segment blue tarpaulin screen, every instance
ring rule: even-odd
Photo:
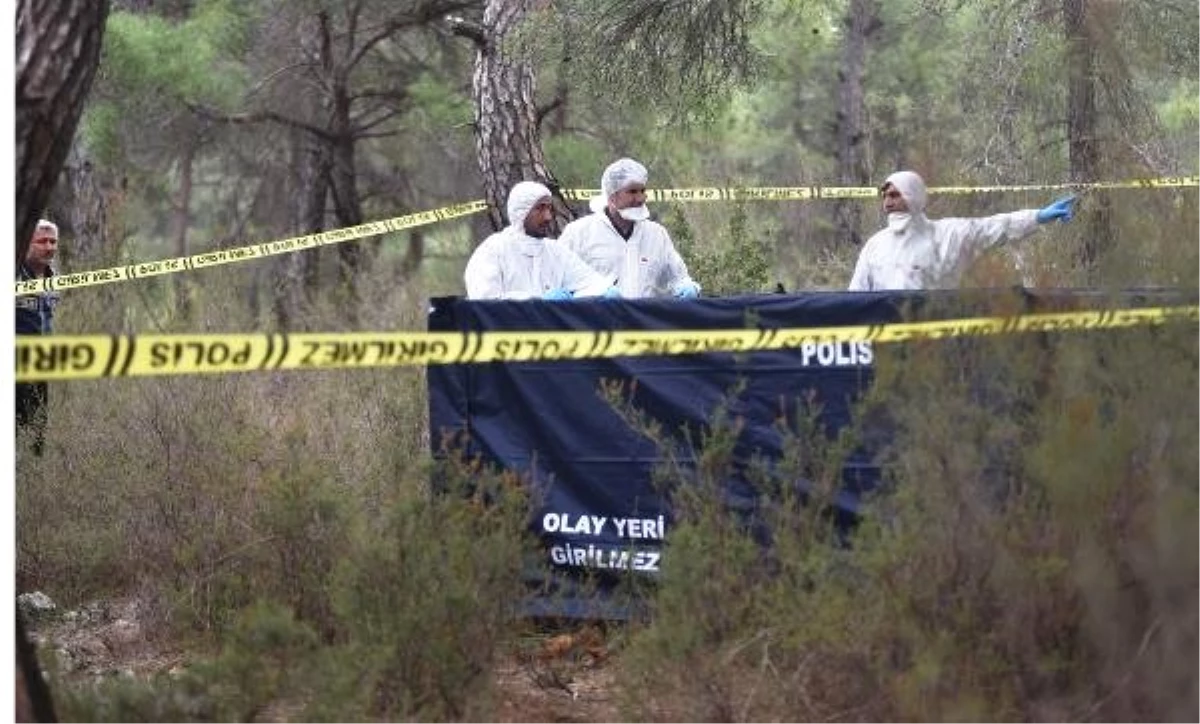
[[[848,423],[853,405],[871,383],[874,351],[868,342],[843,342],[804,349],[747,353],[712,353],[565,361],[439,365],[428,368],[431,437],[434,456],[451,454],[444,441],[454,440],[455,454],[475,455],[522,476],[537,492],[538,508],[529,522],[543,544],[549,579],[543,573],[528,606],[530,614],[575,617],[626,617],[630,609],[612,596],[623,576],[654,576],[659,567],[663,536],[671,529],[671,511],[654,484],[653,471],[663,460],[663,450],[624,419],[600,391],[603,385],[619,385],[624,399],[677,440],[696,439],[721,404],[744,423],[733,457],[743,464],[753,456],[778,458],[783,436],[776,422],[804,398],[818,405],[821,421],[830,431]],[[813,293],[741,296],[680,301],[672,299],[497,302],[442,298],[432,300],[429,331],[681,330],[847,326],[896,322],[945,299],[967,317],[988,306],[989,295],[966,297],[949,293]],[[852,520],[861,495],[878,484],[879,471],[866,452],[859,451],[847,460],[834,514]],[[736,508],[753,504],[753,492],[736,474],[728,484],[727,503]],[[1048,301],[1066,301],[1068,307],[1090,306],[1086,298],[1065,292]],[[1048,299],[1021,292],[1014,298],[1028,311]],[[586,593],[575,584],[584,577],[590,582]],[[688,447],[676,448],[687,464]]]
[[[871,380],[871,345],[846,342],[812,349],[742,354],[718,353],[551,362],[493,363],[429,367],[428,376],[432,439],[435,454],[444,454],[443,441],[454,439],[466,452],[520,473],[538,490],[541,507],[530,522],[542,539],[553,577],[564,577],[542,603],[548,614],[590,616],[606,601],[602,575],[600,591],[588,591],[587,600],[574,600],[569,583],[574,574],[605,572],[653,575],[658,570],[662,537],[670,525],[670,513],[652,481],[652,470],[663,458],[656,444],[628,424],[600,392],[602,383],[622,385],[620,396],[679,440],[686,430],[698,433],[721,403],[745,422],[735,457],[779,455],[782,435],[774,423],[803,396],[814,395],[826,425],[836,428],[849,420],[850,406]],[[896,321],[898,314],[891,298],[857,293],[736,297],[689,301],[659,300],[544,302],[470,302],[456,298],[435,299],[429,322],[429,331],[454,331],[642,329],[655,330],[836,326]],[[870,461],[858,455],[846,464],[844,489],[836,505],[853,514],[860,491],[872,487],[879,473]],[[731,504],[738,505],[739,484],[730,485]]]

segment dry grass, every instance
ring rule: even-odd
[[[878,451],[889,483],[849,547],[840,547],[815,512],[773,499],[763,512],[777,534],[768,576],[758,547],[715,501],[729,462],[729,430],[715,417],[704,450],[705,486],[688,490],[649,624],[607,634],[532,635],[508,618],[525,545],[522,497],[502,497],[500,506],[428,497],[427,412],[422,371],[401,369],[98,381],[52,385],[48,456],[35,460],[17,446],[17,568],[19,589],[43,589],[67,607],[92,599],[137,597],[146,638],[169,651],[194,651],[186,675],[61,687],[62,714],[77,719],[537,719],[585,720],[1152,719],[1197,719],[1197,339],[1194,327],[1034,340],[915,346],[878,355],[879,384],[862,412],[862,425],[891,425],[893,445]],[[1194,226],[1152,227],[1135,214],[1121,227],[1147,246],[1113,253],[1110,284],[1196,285]],[[62,308],[62,332],[173,329],[153,287],[70,292]],[[182,329],[224,331],[262,328],[243,300],[250,275],[206,273],[195,304],[204,314]],[[396,286],[384,269],[363,293],[362,329],[422,329],[426,305],[420,286]],[[792,471],[836,466],[841,445],[795,429]],[[513,481],[466,464],[453,479],[505,492]],[[309,329],[346,329],[345,317],[330,304],[313,310]],[[832,255],[823,267],[781,272],[783,278],[825,279],[846,260]],[[1183,199],[1181,218],[1195,220],[1194,200]],[[1078,239],[1066,231],[1062,262]],[[1189,231],[1185,248],[1172,240]]]

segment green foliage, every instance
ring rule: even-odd
[[[703,121],[717,115],[733,87],[753,76],[759,59],[750,40],[750,29],[763,4],[755,0],[624,0],[618,1],[565,2],[532,19],[536,27],[557,22],[559,26],[536,40],[551,48],[543,53],[552,63],[567,59],[558,69],[572,85],[603,89],[626,104],[654,110],[659,118],[665,117],[674,125]]]
[[[709,480],[719,480],[737,424],[718,411],[684,509],[691,512],[668,535],[669,562],[655,596],[655,618],[632,636],[620,676],[626,712],[632,719],[829,720],[833,718],[902,720],[1189,719],[1197,710],[1195,635],[1200,442],[1194,398],[1199,387],[1195,330],[1190,324],[1100,334],[928,342],[876,348],[877,382],[849,434],[829,439],[816,424],[816,401],[803,398],[784,429],[784,457],[748,475],[765,495],[758,519],[727,508]],[[836,487],[846,453],[868,441],[884,467],[887,482],[868,502],[863,519],[845,547],[818,509]],[[754,560],[751,534],[758,526],[771,533],[767,564]],[[805,506],[788,492],[796,479],[813,481]],[[642,423],[653,439],[663,439],[651,420]]]
[[[146,682],[131,678],[102,679],[86,687],[61,686],[54,689],[56,712],[63,721],[120,722],[208,721],[233,720],[236,715],[231,711],[224,711],[209,694],[207,681],[189,677],[179,681],[165,674],[161,674]]]
[[[729,216],[726,229],[714,237],[705,237],[702,243],[697,238],[681,212],[663,221],[672,229],[677,249],[688,265],[690,275],[702,285],[705,294],[719,296],[770,291],[769,286],[772,265],[769,260],[770,249],[763,237],[755,234],[749,228],[746,203],[737,203]]]
[[[1163,126],[1180,140],[1181,167],[1186,168],[1195,168],[1200,166],[1200,143],[1196,139],[1200,138],[1200,84],[1181,79],[1171,90],[1169,96],[1158,106],[1158,114],[1163,120]]]
[[[445,471],[448,489],[432,496],[413,496],[398,502],[381,521],[357,541],[356,550],[341,564],[336,579],[336,608],[351,642],[334,654],[342,664],[331,685],[350,696],[365,716],[393,719],[458,719],[472,716],[487,699],[488,675],[505,632],[505,624],[521,591],[519,571],[527,547],[522,531],[527,512],[525,497],[515,479],[496,477],[468,462]],[[320,720],[347,710],[328,701],[315,701],[311,712]]]
[[[277,564],[275,575],[258,582],[260,591],[270,591],[288,604],[297,617],[321,631],[332,631],[333,623],[327,581],[339,559],[345,555],[352,523],[351,502],[336,485],[337,471],[330,465],[317,462],[311,466],[297,465],[284,475],[279,471],[272,471],[265,478],[255,528],[261,531]],[[303,459],[304,436],[299,430],[285,432],[286,444],[293,459]]]
[[[122,148],[122,138],[119,124],[121,111],[117,104],[109,101],[96,101],[88,105],[87,110],[81,119],[79,129],[80,137],[99,159],[116,159]]]
[[[307,625],[297,620],[293,609],[273,603],[259,602],[246,607],[240,614],[223,642],[223,651],[211,661],[201,661],[187,672],[187,679],[202,683],[207,696],[234,720],[251,721],[277,702],[302,700],[312,694],[311,688],[316,682],[310,674],[316,667],[315,663],[321,655],[319,635]]]
[[[1171,91],[1169,96],[1160,106],[1159,113],[1168,129],[1176,132],[1196,129],[1200,122],[1200,94],[1197,90],[1197,85],[1195,81],[1180,80]]]
[[[414,107],[414,122],[436,129],[445,129],[471,123],[473,119],[473,109],[470,98],[451,86],[446,80],[426,71],[407,87]]]
[[[616,158],[610,158],[610,152],[596,141],[571,135],[558,135],[547,138],[545,142],[545,152],[548,166],[553,169],[560,183],[567,188],[599,189],[602,170]]]
[[[328,720],[486,718],[492,704],[487,677],[510,636],[512,608],[524,591],[520,573],[526,563],[528,500],[520,481],[462,459],[445,462],[440,493],[431,493],[422,370],[384,370],[355,373],[288,374],[128,381],[107,385],[53,385],[47,456],[18,455],[18,558],[22,590],[44,590],[62,606],[137,592],[146,637],[187,647],[187,669],[145,680],[94,679],[85,672],[54,672],[54,694],[74,720],[248,720],[279,717]],[[253,325],[251,312],[226,290],[242,282],[231,273],[214,276],[198,295],[201,325]],[[395,288],[382,283],[365,323],[416,326],[426,309]],[[103,311],[80,302],[62,305],[64,330],[87,329]],[[316,305],[314,326],[330,328],[338,312]],[[116,303],[136,305],[132,286]]]
[[[718,505],[738,420],[718,415],[696,444],[704,450],[699,478],[669,465],[658,471],[683,513],[671,536],[653,622],[633,630],[619,684],[631,717],[649,719],[1196,719],[1197,355],[1194,327],[1056,339],[878,350],[880,385],[848,435],[828,440],[813,423],[818,402],[800,392],[781,424],[785,458],[743,470],[760,498],[752,522],[772,536],[769,558],[739,515]],[[145,681],[64,679],[54,688],[66,720],[481,719],[495,713],[486,674],[502,652],[525,549],[525,501],[511,481],[458,460],[456,496],[430,496],[423,370],[377,370],[52,384],[48,455],[37,459],[17,440],[16,556],[18,588],[47,590],[62,606],[139,591],[153,632],[214,653],[182,672]],[[542,105],[564,88],[562,115],[541,123],[549,168],[567,185],[593,188],[608,161],[629,154],[651,167],[651,187],[827,184],[833,180],[836,95],[848,3],[776,0],[754,3],[564,3],[537,16],[515,40],[534,63]],[[124,230],[93,257],[119,263],[164,256],[176,196],[172,165],[183,145],[219,139],[198,162],[192,232],[209,246],[285,237],[292,229],[283,181],[295,163],[278,128],[211,128],[189,112],[188,103],[241,112],[253,101],[281,113],[304,94],[269,88],[301,44],[295,29],[317,5],[218,1],[175,4],[175,17],[113,11],[98,81],[83,121],[84,148],[114,179],[104,191]],[[880,4],[882,24],[867,46],[865,154],[870,177],[911,165],[936,184],[1066,181],[1064,44],[1056,5],[1006,2],[903,0]],[[1195,8],[1175,3],[1093,3],[1104,83],[1097,110],[1106,172],[1114,179],[1196,171],[1198,111]],[[468,95],[473,47],[436,35],[393,39],[357,78],[364,86],[401,78],[396,120],[358,148],[365,209],[381,217],[477,196]],[[669,204],[657,208],[705,294],[844,288],[856,251],[831,244],[830,201]],[[193,272],[197,317],[186,329],[172,316],[168,277],[65,293],[59,316],[62,333],[262,331],[279,271],[270,261]],[[1196,190],[1120,190],[1109,195],[1118,243],[1101,262],[1101,285],[1197,287]],[[430,293],[460,293],[462,264],[478,235],[465,224],[430,227],[429,259],[418,275],[401,277],[394,234],[363,284],[363,329],[422,329]],[[896,437],[882,455],[888,481],[847,548],[821,513],[848,450],[884,429]],[[1089,230],[1078,224],[1042,229],[1029,248],[1047,286],[1074,286],[1083,278],[1071,260]],[[935,198],[935,215],[976,215],[1043,204],[1042,193]],[[320,290],[303,322],[314,330],[345,330],[346,313]],[[1010,279],[1006,256],[994,255],[974,280]],[[863,200],[862,236],[879,227],[877,203]],[[325,249],[320,284],[329,287],[335,254]],[[806,506],[790,483],[813,480]],[[366,3],[375,18],[393,11],[387,3]]]
[[[653,611],[650,623],[634,631],[622,658],[619,686],[626,715],[635,719],[738,720],[771,720],[796,717],[792,689],[774,680],[792,662],[798,629],[822,631],[817,619],[830,620],[832,598],[818,600],[814,589],[833,581],[846,586],[842,554],[831,546],[838,539],[827,512],[853,439],[847,433],[830,440],[818,420],[819,404],[804,398],[781,410],[779,426],[785,453],[779,461],[753,460],[745,471],[756,497],[753,509],[732,509],[728,506],[735,449],[742,423],[722,404],[693,444],[681,444],[696,457],[694,467],[681,465],[675,453],[682,445],[655,422],[626,407],[620,409],[627,420],[660,445],[665,460],[655,477],[670,495],[676,520],[667,539],[662,577],[652,591]],[[847,635],[808,640],[803,646],[812,651],[830,647],[830,662],[839,648],[855,646],[848,631]],[[796,482],[811,481],[812,487],[802,494]],[[849,595],[841,594],[840,606],[849,605]],[[737,387],[728,394],[735,401],[740,391]],[[763,548],[764,536],[770,537],[770,549]]]
[[[593,187],[604,164],[621,155],[636,156],[652,169],[651,186],[830,184],[836,180],[834,133],[848,2],[677,3],[649,0],[635,3],[570,3],[536,10],[510,39],[536,73],[541,136],[550,171],[567,185]],[[97,88],[83,121],[88,149],[130,185],[126,200],[141,255],[164,256],[175,192],[170,166],[185,142],[214,140],[197,167],[191,238],[222,241],[250,230],[257,239],[287,236],[289,209],[270,193],[291,164],[287,135],[272,125],[211,127],[190,116],[183,102],[197,102],[231,111],[266,108],[290,117],[311,115],[293,105],[301,94],[285,92],[297,39],[293,26],[322,4],[283,6],[209,1],[176,10],[170,20],[151,13],[113,13]],[[867,174],[874,180],[902,165],[918,169],[932,185],[1067,181],[1064,56],[1060,9],[1027,4],[906,0],[879,4],[880,24],[868,38],[863,149]],[[380,102],[379,112],[397,113],[358,149],[363,209],[373,218],[478,196],[469,96],[472,48],[408,31],[382,43],[355,72],[355,90],[371,90],[354,107]],[[1194,54],[1196,17],[1179,3],[1092,5],[1102,81],[1097,108],[1104,176],[1122,178],[1195,172],[1197,113]],[[790,290],[845,288],[857,250],[840,245],[829,200],[752,203],[744,226],[746,237],[759,240],[771,274]],[[1187,260],[1158,265],[1159,252],[1192,235],[1188,206],[1161,212],[1148,237],[1129,218],[1143,211],[1135,192],[1118,192],[1113,222],[1122,237],[1140,242],[1119,244],[1100,277],[1102,284],[1174,284]],[[727,244],[734,234],[699,234],[705,290],[760,290],[757,273],[738,271],[727,281],[708,272],[744,257]],[[937,201],[936,214],[979,215],[1044,204],[1046,194],[990,195]],[[1069,265],[1084,232],[1078,224],[1047,233],[1045,265],[1059,284],[1079,283]],[[461,268],[478,234],[472,237],[427,266],[439,289],[458,292]],[[680,213],[682,225],[721,231],[738,212],[727,204],[688,205]],[[877,205],[863,200],[859,236],[864,239],[879,227]],[[396,11],[384,4],[364,3],[364,18],[379,19]],[[1132,264],[1124,255],[1145,238],[1147,263]]]
[[[189,18],[179,22],[151,14],[116,11],[108,15],[101,66],[93,102],[88,106],[81,124],[83,143],[104,164],[120,165],[127,156],[141,156],[162,143],[157,135],[176,126],[191,113],[186,109],[190,103],[221,109],[236,109],[249,81],[241,56],[247,42],[252,15],[247,5],[226,0],[207,0],[198,4]]]
[[[1150,61],[1148,67],[1166,70],[1181,78],[1187,78],[1194,82],[1200,74],[1196,59],[1200,51],[1200,19],[1190,4],[1171,0],[1166,2],[1125,4],[1120,9],[1125,26],[1122,40],[1129,44],[1131,53]]]
[[[245,71],[236,60],[247,37],[242,5],[225,0],[212,0],[198,4],[193,14],[184,22],[176,23],[157,16],[114,11],[109,17],[105,38],[105,59],[106,79],[119,85],[126,92],[154,94],[160,102],[166,98],[184,101],[222,104],[238,98],[246,82]]]
[[[158,675],[146,681],[131,679],[101,680],[89,688],[59,687],[55,692],[65,721],[252,721],[281,702],[301,702],[313,693],[308,687],[319,683],[314,675],[321,654],[318,637],[310,627],[296,621],[288,609],[270,603],[260,602],[247,607],[229,629],[224,651],[213,659],[195,662],[185,670]]]

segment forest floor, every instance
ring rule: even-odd
[[[608,722],[622,720],[613,694],[613,662],[603,636],[595,627],[583,625],[571,629],[558,626],[526,639],[532,644],[504,654],[494,673],[494,706],[492,722]],[[55,655],[60,675],[74,682],[110,676],[128,676],[143,679],[181,669],[188,663],[188,654],[167,642],[146,636],[138,605],[133,599],[94,604],[79,611],[32,624],[30,629],[42,656]],[[282,711],[263,720],[287,720]]]

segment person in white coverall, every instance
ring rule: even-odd
[[[472,254],[465,269],[464,277],[468,299],[541,299],[558,300],[591,296],[620,297],[619,293],[604,277],[593,270],[564,245],[546,241],[553,228],[553,210],[550,190],[541,183],[522,181],[512,188],[506,201],[509,226],[485,239]]]
[[[699,296],[700,286],[690,278],[685,263],[676,250],[666,229],[650,219],[646,203],[647,169],[633,159],[623,158],[609,165],[601,176],[602,195],[592,199],[589,206],[593,213],[572,221],[563,230],[559,242],[572,250],[589,265],[616,285],[624,298],[633,298],[673,295],[680,298],[693,298]]]
[[[1025,238],[1034,232],[1038,226],[1057,219],[1066,222],[1072,220],[1076,196],[1068,196],[1057,200],[1043,209],[1031,209],[979,218],[950,218],[931,220],[925,216],[926,186],[920,175],[910,171],[900,171],[889,176],[880,187],[884,210],[888,217],[887,227],[873,235],[862,248],[848,290],[853,291],[935,289],[956,288],[964,271],[979,253],[985,249]]]

